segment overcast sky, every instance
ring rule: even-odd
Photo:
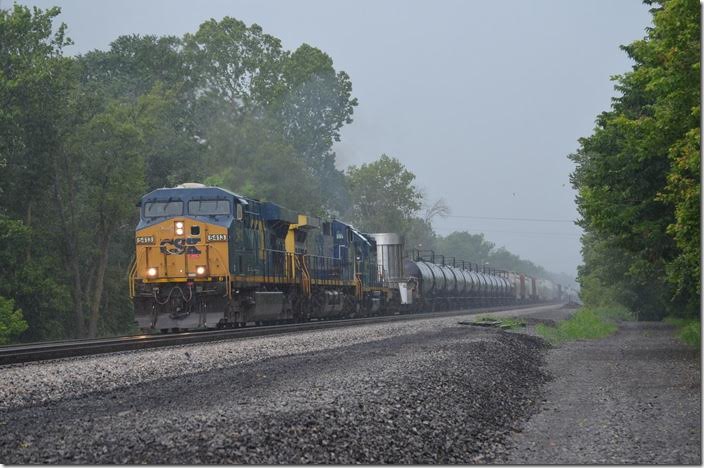
[[[195,30],[204,20],[226,16],[261,25],[266,32],[280,38],[288,50],[307,42],[331,55],[337,69],[349,72],[359,105],[355,110],[354,123],[343,129],[341,142],[336,145],[339,167],[373,161],[383,152],[398,158],[417,175],[417,182],[431,202],[442,196],[449,204],[452,216],[435,222],[436,231],[444,236],[454,230],[484,232],[489,240],[552,271],[574,274],[580,261],[579,229],[570,222],[578,216],[568,178],[573,166],[566,156],[577,149],[577,138],[591,134],[597,114],[608,108],[615,91],[609,77],[629,70],[632,64],[618,46],[642,37],[650,23],[649,9],[638,0],[540,1],[389,1],[267,0],[245,1],[124,0],[116,1],[73,0],[69,1],[22,1],[43,8],[58,4],[75,45],[67,50],[75,55],[93,49],[106,49],[111,41],[123,34],[181,35]],[[0,7],[9,7],[10,0],[0,0]],[[524,221],[517,218],[558,221]]]

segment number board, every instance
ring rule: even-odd
[[[139,244],[153,244],[154,242],[154,237],[152,236],[137,236],[136,239],[136,243]]]
[[[225,234],[208,234],[207,236],[207,240],[208,242],[227,241],[227,235]]]

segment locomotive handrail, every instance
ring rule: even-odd
[[[135,278],[137,267],[138,260],[142,258],[135,255],[133,259],[130,267],[128,271],[129,295],[130,299],[134,299],[136,293]]]
[[[311,281],[310,274],[308,270],[304,254],[294,256],[295,260],[298,264],[301,271],[301,281],[303,292],[306,297],[311,297]]]
[[[232,295],[231,289],[231,277],[229,267],[229,263],[224,261],[223,260],[220,252],[216,249],[211,249],[211,244],[206,244],[208,251],[208,255],[212,250],[216,253],[220,260],[226,268],[225,269],[226,293],[227,297],[231,299]]]

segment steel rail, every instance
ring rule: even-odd
[[[279,325],[257,326],[232,329],[196,331],[159,335],[134,335],[108,338],[71,340],[0,346],[0,365],[5,365],[108,353],[207,342],[309,331],[391,322],[469,315],[494,312],[558,306],[556,303],[540,303],[536,304],[513,306],[499,306],[465,310],[457,310],[427,313],[405,314],[331,320],[325,320]]]

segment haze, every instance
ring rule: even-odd
[[[122,34],[180,35],[195,31],[204,20],[229,16],[261,25],[266,32],[280,38],[288,50],[307,42],[332,56],[336,69],[349,72],[359,104],[355,110],[354,123],[344,128],[336,149],[339,167],[373,161],[383,152],[398,158],[417,175],[417,181],[431,202],[441,197],[449,204],[452,216],[434,221],[435,232],[445,235],[455,230],[484,233],[489,240],[554,272],[575,273],[580,260],[579,229],[570,222],[578,217],[568,177],[573,168],[566,156],[577,148],[577,138],[591,134],[597,114],[607,109],[615,93],[609,76],[626,72],[632,64],[618,46],[642,37],[650,21],[647,6],[635,0],[607,1],[513,1],[491,2],[467,1],[366,1],[344,2],[314,1],[138,1],[102,2],[75,0],[70,2],[22,1],[43,8],[59,4],[69,35],[76,43],[66,51],[73,54],[108,48],[110,42]],[[0,0],[0,7],[9,7],[9,0]]]

